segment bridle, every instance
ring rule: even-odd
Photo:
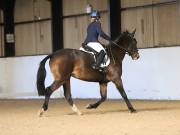
[[[118,45],[116,42],[112,41],[112,43],[120,49],[125,51],[125,53],[129,55],[133,52],[135,51],[130,51],[127,49],[123,47]],[[138,48],[136,51],[138,52]]]
[[[131,54],[135,51],[130,51],[127,49],[123,47],[118,45],[116,42],[112,41],[110,42],[119,48],[119,49],[125,51],[125,54],[128,54],[130,57],[130,53]],[[116,62],[112,52],[111,45],[108,45],[107,48],[108,48],[110,52],[110,56],[111,56],[115,65]],[[138,52],[138,48],[136,51]]]
[[[120,46],[116,43],[113,41],[111,42],[120,49],[125,51],[126,54],[130,54],[131,52],[125,48],[121,46]]]

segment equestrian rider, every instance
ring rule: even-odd
[[[93,10],[90,15],[91,17],[91,22],[88,26],[87,31],[87,35],[85,40],[82,44],[84,48],[91,51],[95,53],[96,57],[96,61],[94,65],[93,66],[94,69],[100,69],[100,65],[103,61],[106,54],[106,53],[102,45],[99,43],[98,38],[100,36],[105,39],[109,41],[111,41],[111,39],[108,35],[104,33],[101,27],[100,16],[99,12],[95,10]]]

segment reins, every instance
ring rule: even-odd
[[[112,58],[114,65],[116,62],[112,52],[111,45],[107,45],[109,46],[105,46],[109,49],[110,55]],[[129,54],[129,51],[126,49],[122,47],[121,47],[116,43],[112,41],[111,43],[113,43],[115,45],[120,49],[126,52],[125,53],[125,54]]]
[[[116,43],[113,41],[112,42],[112,43],[122,50],[124,50],[126,54],[131,53],[125,48],[120,46]]]
[[[112,52],[111,46],[107,46],[107,49],[109,49],[110,54],[110,58],[111,56],[115,65],[115,62],[116,64],[115,59]]]
[[[124,53],[130,55],[131,52],[126,49],[126,48],[119,46],[116,42],[112,41],[110,42],[112,43],[120,49],[126,52]],[[111,45],[108,45],[107,47],[109,50],[111,56],[115,65],[115,62],[116,64],[115,59],[112,52]]]
[[[121,37],[122,39],[122,35],[125,34],[127,35],[128,33],[129,37],[130,35],[132,39],[133,38],[136,30],[134,30],[133,33],[129,33],[128,31],[123,32],[123,34],[122,34],[114,41],[109,42],[112,43],[108,45],[107,48],[108,50],[109,48],[110,58],[111,56],[115,65],[115,62],[116,64],[115,59],[113,55],[111,47],[112,47],[111,44],[115,45],[116,46],[121,50],[125,51],[125,54],[131,55],[132,53],[138,51],[138,49],[136,50],[129,50],[123,47],[118,45],[116,42],[117,41],[118,42]]]

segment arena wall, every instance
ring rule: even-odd
[[[146,49],[142,49],[139,51],[141,56],[140,60],[134,61],[128,56],[126,56],[123,65],[123,75],[122,77],[125,89],[130,99],[157,99],[161,100],[165,99],[174,100],[180,100],[180,89],[179,85],[180,75],[180,63],[177,61],[180,56],[180,47],[168,47],[170,48]],[[36,76],[37,70],[39,63],[46,55],[42,55],[40,56],[30,56],[22,57],[4,58],[0,58],[0,94],[0,98],[38,98],[36,88]],[[99,98],[99,92],[98,83],[92,83],[88,82],[80,81],[76,79],[72,78],[72,94],[74,98]],[[121,98],[114,85],[111,82],[108,86],[108,98],[112,99],[116,99]],[[46,67],[47,71],[46,86],[48,86],[52,81],[52,77],[50,71],[48,67],[48,61]],[[53,97],[63,97],[63,91],[61,87],[58,91],[53,94]]]

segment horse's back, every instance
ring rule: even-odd
[[[65,55],[73,55],[71,56],[80,55],[84,55],[84,52],[80,50],[76,49],[66,48],[64,49],[62,49],[57,51],[53,53],[52,58]]]

